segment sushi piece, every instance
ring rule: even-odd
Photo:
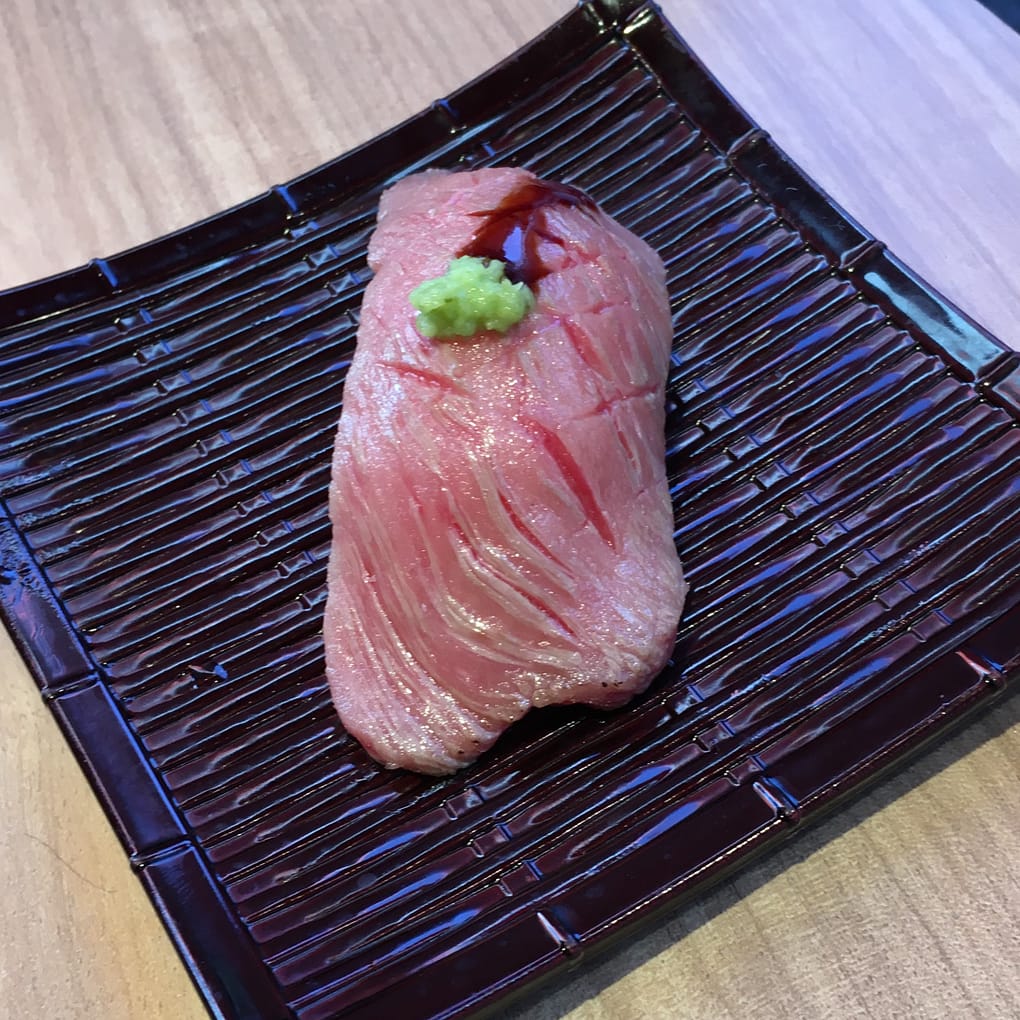
[[[673,521],[664,463],[664,391],[673,330],[662,262],[652,249],[600,210],[584,193],[514,167],[465,172],[430,171],[406,178],[383,194],[368,259],[374,275],[364,295],[356,352],[348,375],[332,465],[330,512],[333,530],[324,629],[327,674],[334,702],[346,729],[383,765],[445,775],[474,760],[531,707],[579,702],[605,709],[621,706],[648,686],[671,655],[686,588],[672,537]]]

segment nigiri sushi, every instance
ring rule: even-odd
[[[333,531],[324,622],[326,671],[335,706],[346,729],[379,763],[432,775],[449,774],[474,760],[532,707],[579,702],[607,710],[627,703],[660,673],[673,648],[687,588],[672,537],[673,520],[664,462],[664,391],[673,331],[663,265],[656,253],[575,188],[543,181],[522,168],[490,168],[464,172],[428,171],[402,179],[383,194],[368,256],[374,275],[366,290],[333,453],[329,506]],[[489,289],[461,298],[444,283],[462,271]]]

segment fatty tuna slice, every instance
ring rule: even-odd
[[[570,702],[615,709],[646,688],[666,663],[673,646],[686,588],[672,538],[673,518],[664,465],[664,389],[673,330],[661,261],[651,249],[574,190],[545,184],[522,169],[498,168],[467,172],[430,171],[404,179],[384,194],[368,255],[374,277],[367,287],[334,450],[329,503],[333,532],[324,627],[327,676],[344,727],[382,764],[442,775],[473,761],[530,708]],[[516,269],[533,286],[535,308],[504,335],[488,332],[469,339],[429,340],[418,333],[408,294],[425,279],[442,276],[452,259],[471,250],[494,217],[527,204],[515,243],[532,246]]]

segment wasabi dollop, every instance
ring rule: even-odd
[[[453,260],[444,276],[424,281],[410,293],[410,302],[419,313],[416,320],[417,330],[428,338],[445,339],[471,337],[481,332],[493,330],[503,333],[522,319],[534,305],[534,295],[524,283],[513,283],[505,276],[505,264],[497,259],[486,259],[470,256],[462,256]]]

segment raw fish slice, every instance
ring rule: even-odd
[[[365,293],[355,358],[348,375],[333,461],[329,509],[334,530],[324,627],[327,673],[336,707],[346,727],[379,762],[438,776],[474,760],[532,706],[580,702],[603,708],[619,707],[649,685],[671,653],[686,590],[672,538],[672,511],[664,467],[664,388],[673,331],[659,256],[577,192],[545,184],[522,169],[498,168],[462,173],[433,171],[407,178],[384,193],[368,259],[375,274]],[[489,221],[524,195],[546,195],[534,210],[528,267],[536,307],[504,335],[488,332],[466,340],[429,340],[418,333],[409,294],[421,281],[443,275],[451,259],[469,250]]]

